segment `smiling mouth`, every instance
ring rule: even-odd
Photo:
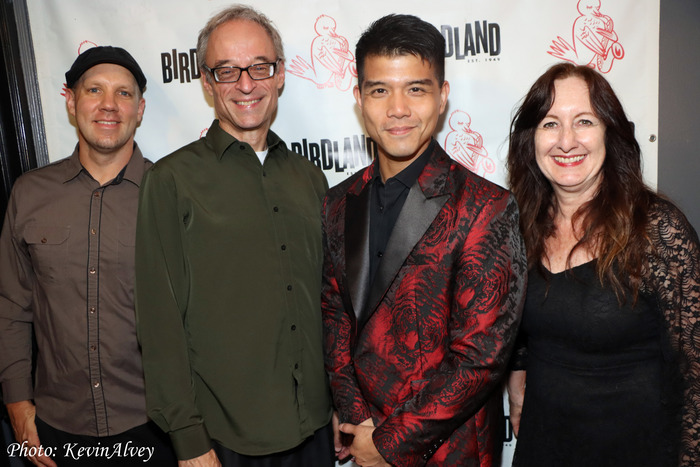
[[[96,123],[104,125],[116,125],[119,123],[116,121],[109,121],[100,120],[96,121]]]
[[[410,132],[414,127],[408,126],[404,126],[402,127],[395,127],[386,129],[387,132],[392,135],[398,135],[398,136],[406,134]]]
[[[559,163],[562,164],[573,164],[582,161],[587,156],[583,155],[578,155],[580,156],[553,156],[554,160]]]
[[[256,100],[240,101],[235,101],[236,104],[240,106],[248,106],[252,105],[261,101],[263,99],[254,99]]]

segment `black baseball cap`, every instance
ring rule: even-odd
[[[71,89],[74,85],[87,70],[98,64],[107,63],[116,64],[122,66],[130,71],[134,77],[141,91],[144,92],[147,82],[146,78],[136,60],[123,48],[110,46],[98,46],[89,49],[79,55],[72,65],[69,71],[65,73],[67,87]]]

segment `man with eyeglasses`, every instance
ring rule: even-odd
[[[290,149],[269,129],[285,77],[283,50],[279,33],[265,16],[248,7],[236,5],[213,17],[200,33],[197,52],[206,91],[212,96],[217,116],[205,137],[158,161],[144,178],[137,229],[137,326],[142,346],[149,416],[171,437],[181,466],[332,466],[334,462],[330,395],[323,363],[320,299],[322,259],[321,203],[328,185],[320,169]]]

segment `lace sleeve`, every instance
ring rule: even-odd
[[[681,437],[679,465],[683,467],[692,467],[700,465],[700,245],[697,234],[682,213],[672,203],[660,201],[650,213],[648,234],[653,245],[649,257],[648,269],[645,273],[645,285],[656,293],[664,319],[671,349],[679,366],[683,395],[680,408],[681,426]]]

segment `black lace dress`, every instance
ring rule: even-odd
[[[611,288],[602,286],[595,275],[595,260],[558,274],[530,272],[527,297],[521,330],[527,347],[519,350],[519,362],[528,372],[522,418],[513,465],[519,467],[576,467],[633,466],[637,467],[696,466],[700,465],[700,252],[697,235],[677,209],[661,200],[652,213],[649,232],[654,248],[650,248],[642,292],[636,303],[620,307]]]

